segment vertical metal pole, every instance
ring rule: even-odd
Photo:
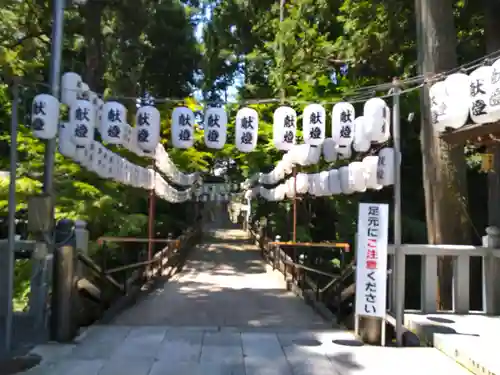
[[[296,240],[297,222],[297,196],[296,198],[297,192],[297,180],[296,182],[297,173],[296,166],[294,166],[293,169],[294,188],[293,203],[293,228],[292,239],[295,244]]]
[[[19,90],[19,84],[17,76],[13,83],[12,93],[13,95],[11,113],[11,134],[10,157],[10,166],[8,206],[8,247],[6,256],[7,258],[7,299],[5,329],[5,346],[7,351],[11,351],[12,341],[13,297],[14,277],[15,249],[15,244],[16,228],[15,229],[16,200],[17,159],[18,159],[17,147]]]
[[[62,60],[64,16],[65,0],[53,0],[53,17],[51,54],[50,73],[50,82],[52,95],[59,99],[60,93],[60,81]],[[45,193],[52,196],[54,193],[53,185],[54,169],[56,146],[56,139],[51,139],[46,142],[44,161],[44,169],[43,188]],[[53,222],[53,216],[49,219]]]
[[[399,346],[402,346],[403,329],[404,319],[404,305],[405,283],[405,264],[404,260],[405,255],[401,251],[402,232],[401,225],[401,156],[400,133],[400,94],[401,90],[399,81],[395,78],[393,92],[393,104],[392,113],[394,148],[394,169],[395,173],[394,180],[394,246],[395,250],[394,261],[394,273],[395,303],[396,337],[396,341]]]
[[[149,193],[149,199],[148,222],[148,262],[151,262],[153,255],[153,239],[155,236],[154,224],[155,220],[155,190],[151,189]],[[150,275],[152,275],[152,263],[149,263],[147,268],[149,271]]]
[[[279,43],[280,75],[280,100],[282,105],[284,104],[286,95],[284,73],[284,65],[285,61],[284,50],[284,43],[283,39],[284,35],[283,28],[283,24],[285,16],[285,0],[280,0],[280,18]]]
[[[63,38],[64,16],[65,0],[53,0],[53,17],[50,74],[50,82],[52,95],[59,99],[60,93],[60,81],[62,60]],[[53,263],[53,274],[50,323],[50,333],[53,339],[57,339],[58,335],[58,319],[56,311],[58,310],[58,293],[54,293],[57,289],[57,262],[60,260],[55,251],[54,233],[50,233],[46,238],[52,239],[47,244],[48,252],[54,254]],[[54,189],[54,170],[56,147],[56,138],[47,141],[45,148],[44,163],[43,191],[53,199],[55,194]],[[52,206],[50,215],[47,219],[53,229],[54,226],[54,208]],[[54,199],[51,204],[55,204]]]

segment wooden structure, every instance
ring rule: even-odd
[[[443,133],[440,137],[447,142],[453,144],[470,144],[479,147],[485,146],[486,148],[497,145],[500,141],[500,122],[494,122],[496,123],[478,124],[469,124],[455,130]]]

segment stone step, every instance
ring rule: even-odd
[[[500,375],[500,364],[499,337],[492,337],[488,338],[479,336],[460,334],[434,334],[434,347],[453,359],[472,373],[476,375]]]

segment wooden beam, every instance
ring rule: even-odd
[[[472,143],[484,144],[500,138],[500,121],[498,122],[483,124],[468,124],[458,129],[446,132],[441,134],[441,138],[448,143],[457,144],[464,144],[468,141]]]

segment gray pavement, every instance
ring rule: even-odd
[[[197,249],[180,274],[118,317],[109,325],[92,327],[71,345],[47,345],[36,347],[35,352],[45,357],[42,365],[28,372],[33,375],[260,375],[386,374],[470,374],[433,348],[384,348],[361,346],[350,333],[334,327],[320,318],[302,301],[286,290],[282,275],[273,271],[261,261],[259,251],[245,240],[245,233],[237,230],[211,231],[212,239]]]

